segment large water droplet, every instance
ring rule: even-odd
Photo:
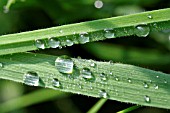
[[[67,47],[68,46],[72,46],[74,44],[73,41],[67,39],[66,42]]]
[[[150,30],[149,26],[145,24],[141,24],[141,25],[136,26],[134,30],[134,33],[139,37],[145,37],[149,35],[150,31]]]
[[[104,29],[104,36],[107,38],[115,38],[115,35],[113,29]]]
[[[55,61],[55,65],[59,72],[67,74],[71,74],[73,72],[73,68],[74,64],[72,59],[67,56],[60,56],[62,57],[58,57]]]
[[[99,75],[102,81],[107,81],[107,75],[103,73],[99,74]]]
[[[3,68],[4,67],[3,63],[0,62],[0,68]]]
[[[60,41],[59,41],[55,38],[50,38],[48,41],[48,45],[52,48],[56,48],[60,46]]]
[[[53,79],[52,84],[53,86],[58,88],[62,86],[61,85],[58,79]]]
[[[26,73],[23,78],[24,83],[31,86],[38,86],[39,84],[40,79],[37,73],[35,72],[30,71]]]
[[[45,49],[45,44],[43,40],[39,39],[35,40],[35,46],[40,49]]]
[[[151,101],[149,96],[145,95],[144,98],[145,102],[150,103]]]
[[[79,42],[82,44],[84,44],[88,42],[89,42],[89,37],[88,33],[84,32],[85,33],[81,33],[79,38]]]
[[[156,84],[154,84],[154,88],[157,89],[159,89],[159,86]]]
[[[108,96],[107,92],[104,90],[100,90],[99,92],[99,96],[105,98],[109,97]]]
[[[149,88],[149,86],[145,81],[143,84],[144,88]]]
[[[94,4],[95,7],[99,9],[103,7],[103,2],[99,0],[96,0]]]
[[[81,76],[85,79],[89,81],[94,81],[95,79],[95,78],[90,70],[91,69],[85,68],[83,68],[80,72],[80,76]]]

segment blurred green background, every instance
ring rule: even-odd
[[[8,13],[4,11],[4,7],[7,3],[7,0],[0,0],[0,35],[22,32],[63,25],[68,24],[81,22],[124,15],[166,8],[170,8],[170,0],[103,0],[103,8],[97,8],[94,6],[95,0],[16,0],[11,6]],[[89,43],[82,45],[75,45],[61,49],[48,49],[44,50],[34,51],[32,52],[41,53],[55,55],[68,55],[72,57],[79,57],[88,59],[92,59],[100,61],[110,61],[131,64],[149,69],[161,71],[166,73],[170,73],[170,30],[166,30],[162,31],[156,32],[151,32],[149,36],[144,38],[134,36],[128,37],[124,37],[97,42]],[[85,96],[77,95],[71,95],[66,93],[67,96],[63,97],[54,96],[50,99],[46,99],[45,102],[38,102],[35,104],[30,104],[29,106],[21,108],[22,109],[13,110],[9,113],[40,113],[38,112],[46,113],[44,112],[53,113],[85,113],[100,99]],[[16,98],[20,98],[25,95],[32,94],[33,92],[37,92],[43,90],[43,88],[37,88],[31,87],[16,83],[10,82],[11,81],[0,80],[0,106],[4,103]],[[133,106],[132,104],[123,103],[115,101],[108,100],[101,109],[98,113],[113,113],[124,109]],[[142,107],[132,112],[137,113],[148,113],[152,112],[157,113],[165,113],[170,111],[163,109],[154,108],[148,107]],[[53,94],[54,94],[54,91],[49,90],[42,96],[29,96],[33,99],[26,99],[25,101],[35,101],[34,98],[40,98],[40,100]],[[24,100],[23,103],[14,103],[17,104],[24,104]],[[10,105],[6,109],[10,108]]]

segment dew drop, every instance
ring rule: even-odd
[[[116,81],[119,81],[119,77],[116,76],[114,77]]]
[[[139,37],[145,37],[149,35],[150,31],[150,30],[149,26],[145,24],[141,24],[141,25],[136,26],[134,30],[134,33]]]
[[[164,79],[164,83],[167,84],[168,83],[167,80]]]
[[[81,76],[85,79],[89,81],[94,81],[95,78],[94,77],[91,71],[89,71],[91,70],[87,68],[83,68],[80,72],[80,76]]]
[[[40,49],[45,49],[45,44],[43,40],[39,39],[35,40],[35,46]]]
[[[37,73],[35,72],[30,71],[25,74],[24,75],[23,80],[25,84],[32,86],[38,86],[39,84],[40,79]]]
[[[103,7],[103,2],[99,0],[96,0],[94,3],[95,8],[98,8],[99,9]]]
[[[99,92],[99,96],[105,98],[109,97],[108,96],[107,92],[104,90],[100,90]]]
[[[60,46],[60,41],[58,41],[58,40],[54,38],[50,38],[48,41],[48,45],[52,48],[56,48]]]
[[[63,33],[63,30],[60,30],[59,33]]]
[[[89,65],[94,68],[98,65],[97,64],[93,62]]]
[[[99,75],[102,81],[107,81],[107,77],[106,74],[103,73],[99,74]]]
[[[66,42],[67,47],[68,46],[72,46],[74,44],[73,41],[67,39]]]
[[[150,103],[151,101],[149,96],[145,95],[144,98],[145,102]]]
[[[62,86],[61,85],[58,79],[54,78],[56,79],[53,79],[52,84],[53,86],[58,88]]]
[[[0,68],[3,68],[4,66],[4,64],[0,62]]]
[[[115,38],[115,33],[114,35],[113,29],[104,29],[104,36],[109,39],[110,38]]]
[[[150,15],[146,16],[150,19],[153,19],[152,15]]]
[[[74,64],[72,59],[67,56],[59,56],[61,57],[57,57],[57,59],[55,61],[55,65],[59,72],[67,74],[71,74],[73,71],[73,66]]]
[[[143,84],[144,88],[149,88],[149,86],[145,81]]]
[[[79,41],[81,44],[85,44],[85,43],[89,42],[89,34],[85,32],[80,34]]]
[[[159,86],[156,84],[154,84],[154,89],[159,89]]]
[[[127,79],[130,84],[131,82],[133,81],[129,78]]]

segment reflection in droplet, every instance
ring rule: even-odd
[[[72,59],[66,56],[60,56],[59,58],[58,56],[55,62],[55,65],[59,72],[63,73],[70,74],[73,72],[73,68],[74,64]]]
[[[99,9],[103,7],[103,2],[99,0],[96,0],[94,4],[95,7]]]
[[[100,90],[99,92],[99,96],[104,98],[108,98],[108,95],[106,91],[104,90]]]
[[[43,40],[39,39],[35,40],[35,46],[40,49],[45,49],[45,44]]]
[[[53,86],[59,88],[61,85],[58,79],[53,79],[52,84]]]
[[[60,46],[60,41],[59,41],[55,38],[50,38],[48,41],[48,45],[52,48],[56,48]]]
[[[149,96],[145,95],[144,98],[145,102],[150,103],[151,101]]]
[[[23,79],[24,83],[31,86],[38,86],[39,84],[39,79],[40,81],[38,74],[35,72],[30,71],[28,72],[25,74],[24,73]]]
[[[90,81],[94,81],[95,78],[90,70],[91,69],[85,68],[83,68],[80,73],[80,77],[81,75],[85,80]]]

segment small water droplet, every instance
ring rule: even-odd
[[[99,74],[99,75],[102,81],[107,81],[107,77],[106,74],[103,73]]]
[[[23,80],[25,84],[32,86],[38,86],[39,85],[39,81],[40,79],[37,73],[35,72],[30,71],[25,74],[24,75]]]
[[[61,85],[58,79],[54,78],[56,79],[53,79],[52,84],[53,86],[58,88],[62,86]]]
[[[88,33],[84,32],[85,33],[81,33],[79,38],[79,42],[82,44],[84,44],[88,42],[89,42],[89,37]]]
[[[58,57],[55,61],[55,65],[59,72],[67,74],[71,74],[73,72],[73,68],[74,64],[72,59],[67,56],[62,56]]]
[[[116,81],[119,81],[119,77],[116,76],[114,77]]]
[[[156,78],[159,78],[159,76],[156,76]]]
[[[68,46],[72,46],[74,44],[73,41],[67,39],[66,42],[67,47]]]
[[[164,79],[164,83],[167,84],[168,83],[167,80]]]
[[[127,79],[130,84],[131,82],[133,81],[129,78]]]
[[[94,68],[98,65],[97,64],[93,62],[89,65]]]
[[[145,81],[143,84],[144,88],[149,88],[149,86]]]
[[[95,78],[90,70],[91,69],[85,68],[83,68],[80,72],[80,76],[81,76],[85,79],[89,81],[94,81]]]
[[[146,16],[150,19],[153,19],[152,15],[150,15]]]
[[[45,49],[45,44],[43,40],[39,39],[35,40],[35,46],[40,49]]]
[[[115,38],[115,35],[113,29],[104,29],[104,36],[109,39],[110,38]]]
[[[145,102],[150,103],[151,101],[149,96],[145,95],[144,98]]]
[[[63,33],[63,30],[60,30],[59,33]]]
[[[156,84],[154,84],[154,89],[158,89],[160,87]]]
[[[99,9],[103,7],[103,2],[99,0],[97,0],[94,2],[94,6]]]
[[[0,68],[3,68],[4,66],[4,64],[0,62]]]
[[[139,37],[145,37],[149,35],[150,31],[150,30],[149,26],[145,24],[141,24],[141,25],[136,26],[134,30],[134,33]]]
[[[104,90],[100,90],[99,92],[99,96],[104,98],[108,98],[108,95],[106,91]]]
[[[56,48],[60,46],[60,41],[59,41],[55,38],[50,38],[48,41],[48,45],[52,48]]]
[[[152,83],[152,80],[149,80],[150,83]]]

